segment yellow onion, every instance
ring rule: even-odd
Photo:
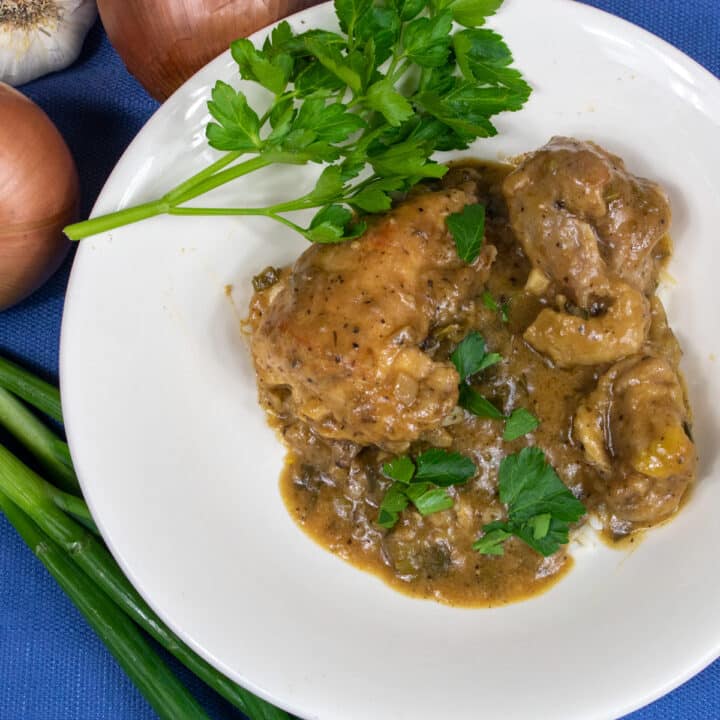
[[[154,98],[164,100],[187,79],[208,62],[227,49],[233,40],[246,36],[267,25],[304,8],[317,4],[321,0],[153,0],[98,0],[98,9],[108,37],[129,70]]]
[[[60,265],[70,246],[61,229],[76,216],[79,192],[77,173],[73,159],[62,137],[46,114],[28,98],[4,83],[0,83],[0,310],[19,302],[46,281]]]

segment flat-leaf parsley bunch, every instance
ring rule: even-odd
[[[355,237],[364,231],[363,215],[389,210],[393,196],[423,179],[442,177],[447,168],[431,160],[434,152],[465,149],[477,138],[497,134],[490,119],[499,112],[520,110],[531,92],[519,71],[511,67],[512,54],[500,35],[482,25],[502,5],[502,0],[334,0],[340,33],[316,29],[296,34],[286,21],[275,28],[260,48],[245,38],[232,43],[232,52],[242,79],[261,85],[268,93],[263,107],[252,108],[244,92],[218,80],[207,105],[214,120],[207,127],[207,140],[213,148],[225,152],[217,161],[156,200],[66,227],[67,236],[76,240],[160,214],[183,215],[262,215],[290,226],[312,242],[331,243]],[[276,163],[291,165],[317,163],[326,165],[311,193],[269,207],[188,207],[186,203],[241,176]],[[320,208],[307,228],[288,220],[285,214],[310,208]]]

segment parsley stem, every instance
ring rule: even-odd
[[[153,201],[117,211],[68,226],[64,231],[71,240],[78,240],[165,213],[175,206],[201,195],[232,180],[278,161],[274,156],[260,155],[226,169],[221,169],[237,158],[230,157],[236,153],[229,153],[208,168],[180,185],[158,200]],[[185,185],[183,193],[177,190]],[[213,174],[205,172],[213,168]]]
[[[240,208],[214,207],[210,208],[202,207],[186,207],[172,207],[168,210],[168,214],[180,216],[215,216],[226,215],[249,216],[269,216],[268,208]]]
[[[156,200],[93,218],[67,226],[64,231],[68,238],[75,241],[100,233],[143,220],[166,212],[169,207],[167,203],[161,200]]]
[[[271,164],[274,160],[266,155],[259,155],[236,165],[220,171],[203,178],[181,193],[174,195],[171,203],[168,203],[168,195],[164,196],[161,201],[174,207],[206,193],[237,178]]]
[[[173,207],[168,210],[168,214],[172,215],[187,216],[224,216],[228,215],[243,216],[261,216],[270,218],[302,234],[305,234],[305,229],[277,213],[281,211],[290,211],[313,207],[319,207],[325,203],[317,203],[312,205],[303,205],[302,207],[288,208],[284,210],[277,210],[282,206],[274,206],[262,208],[215,208],[193,207]]]
[[[352,194],[351,197],[354,197],[358,194],[369,185],[378,180],[382,177],[376,173],[374,173],[368,177],[364,180],[352,186],[351,190]]]
[[[165,195],[164,198],[167,202],[172,203],[185,192],[191,189],[198,183],[220,171],[240,157],[243,153],[237,151],[227,153],[203,170],[192,176]]]
[[[411,64],[409,60],[405,60],[398,68],[393,71],[392,75],[390,75],[391,81],[394,84],[407,72]]]
[[[305,236],[306,232],[305,229],[293,222],[282,216],[275,213],[268,213],[267,216],[278,222],[299,233]]]

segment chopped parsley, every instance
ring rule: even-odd
[[[543,451],[535,447],[529,447],[504,458],[499,467],[499,499],[507,506],[508,520],[492,522],[483,527],[483,536],[474,543],[473,548],[482,554],[493,555],[503,555],[505,541],[513,535],[545,557],[556,553],[560,546],[568,542],[570,524],[579,520],[586,512],[586,508],[560,479],[554,469],[547,462]]]
[[[382,527],[390,529],[398,522],[400,514],[411,502],[423,516],[451,508],[454,502],[445,489],[450,486],[464,484],[476,473],[476,467],[472,460],[461,454],[440,449],[430,449],[417,456],[414,462],[408,455],[398,457],[383,466],[383,474],[394,481],[386,493],[380,505],[377,522]]]
[[[481,204],[465,205],[461,212],[450,214],[446,219],[446,224],[452,235],[455,243],[458,256],[468,264],[472,264],[478,257],[483,244],[485,221],[485,207]]]
[[[516,408],[508,417],[486,398],[469,385],[469,380],[472,376],[501,361],[502,357],[498,353],[488,352],[485,340],[478,332],[473,330],[459,343],[450,358],[460,375],[459,396],[458,405],[479,417],[506,421],[503,439],[508,441],[516,439],[536,429],[539,425],[539,420],[527,410],[523,408]]]
[[[497,353],[488,353],[485,340],[477,331],[473,330],[459,343],[450,358],[457,370],[462,382],[466,382],[470,377],[499,362],[503,358]]]
[[[499,313],[503,323],[507,323],[509,320],[509,301],[505,301],[501,304],[498,303],[489,291],[485,291],[482,296],[483,303],[486,308],[494,312]]]
[[[507,417],[502,440],[511,441],[523,436],[530,432],[534,431],[540,424],[537,418],[525,408],[517,408]]]

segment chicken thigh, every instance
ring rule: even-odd
[[[670,516],[677,508],[695,473],[696,457],[695,447],[688,434],[689,413],[683,389],[677,373],[665,358],[648,355],[631,357],[617,364],[601,377],[596,388],[578,408],[574,423],[574,435],[582,445],[588,458],[600,471],[608,483],[605,492],[609,511],[619,520],[639,525],[653,525]]]
[[[398,450],[437,427],[454,408],[458,398],[458,375],[452,363],[433,361],[420,347],[433,329],[455,321],[486,281],[496,250],[487,245],[471,266],[460,260],[446,224],[446,217],[477,201],[474,183],[469,180],[458,187],[415,195],[375,222],[361,238],[338,245],[315,245],[306,250],[293,267],[277,284],[256,295],[252,313],[252,352],[260,385],[285,392],[293,413],[323,437]]]
[[[533,283],[557,297],[561,306],[557,311],[546,307],[525,334],[525,339],[535,348],[562,366],[616,361],[641,351],[649,326],[650,306],[647,298],[655,289],[661,256],[658,248],[670,225],[670,209],[665,195],[656,184],[628,173],[622,160],[592,143],[557,137],[538,151],[529,155],[506,179],[503,187],[513,229],[534,268]],[[538,283],[537,272],[546,280]]]

